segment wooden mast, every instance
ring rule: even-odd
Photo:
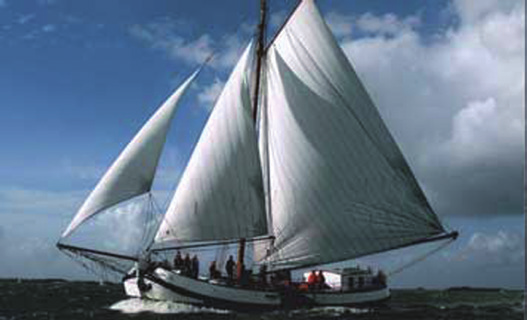
[[[253,103],[252,114],[254,123],[256,124],[258,111],[259,94],[260,88],[262,66],[262,62],[264,54],[265,44],[265,35],[266,23],[267,7],[266,0],[260,0],[260,21],[258,27],[256,52],[256,59],[255,82],[253,96]],[[245,249],[246,239],[242,237],[239,242],[237,265],[237,278],[239,282],[242,277],[242,274],[244,270],[244,265]]]
[[[256,124],[257,116],[257,110],[259,99],[260,84],[261,76],[262,62],[264,54],[265,46],[265,37],[266,23],[267,7],[266,0],[260,0],[260,22],[258,26],[257,40],[256,55],[256,60],[255,81],[253,97],[253,120]]]

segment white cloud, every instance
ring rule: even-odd
[[[441,150],[447,154],[450,160],[458,165],[466,164],[471,165],[476,159],[497,162],[510,159],[502,159],[504,155],[515,154],[519,145],[523,144],[522,137],[522,133],[524,129],[524,122],[521,118],[516,118],[505,110],[499,109],[509,107],[506,105],[498,105],[494,97],[483,101],[470,101],[467,106],[456,113],[453,119],[452,138],[448,140],[444,146],[447,150]]]
[[[269,24],[272,28],[277,28],[283,24],[288,14],[286,10],[282,10],[274,12],[270,15]]]
[[[439,288],[466,286],[507,288],[522,289],[524,284],[525,236],[520,227],[516,227],[511,230],[500,230],[494,225],[499,224],[506,228],[502,220],[488,220],[475,222],[471,219],[473,225],[485,225],[482,229],[472,232],[462,229],[457,240],[449,243],[442,241],[415,246],[361,258],[354,262],[364,266],[370,266],[381,269],[389,275],[389,282],[391,287],[405,287],[414,288],[418,287]],[[523,218],[517,217],[513,220],[523,224]]]
[[[57,215],[71,215],[77,209],[86,193],[83,191],[49,191],[33,189],[13,188],[0,189],[0,213],[19,214],[42,214],[51,213]]]
[[[249,38],[242,40],[238,35],[234,34],[225,36],[221,41],[221,48],[216,51],[213,60],[211,61],[211,65],[217,68],[222,68],[229,69],[233,67],[239,59],[242,53],[245,46],[248,45]]]
[[[458,254],[452,257],[452,260],[468,260],[482,267],[504,266],[521,265],[525,257],[525,235],[514,232],[509,232],[501,230],[496,233],[475,232],[470,238],[467,244]]]
[[[345,39],[341,44],[373,98],[420,180],[424,182],[427,193],[432,196],[432,201],[442,214],[522,213],[522,175],[524,148],[524,78],[525,74],[524,43],[525,18],[523,1],[456,1],[453,9],[460,22],[458,26],[450,28],[436,37],[425,41],[416,28],[420,20],[414,16],[400,18],[390,14],[379,17],[368,14],[359,17],[353,26],[367,32],[365,36],[354,39]]]
[[[477,23],[478,20],[486,19],[490,15],[494,14],[497,12],[503,12],[507,14],[516,9],[516,7],[524,0],[480,0],[476,1],[470,0],[454,0],[452,4],[456,13],[458,13],[463,23],[470,24]]]
[[[110,163],[109,163],[107,168],[99,166],[78,164],[74,163],[69,159],[64,159],[61,164],[61,168],[65,174],[67,174],[77,179],[86,180],[90,180],[95,181],[101,178],[104,173],[109,167]]]
[[[172,59],[182,61],[193,66],[203,63],[208,57],[214,54],[214,58],[209,64],[218,69],[233,67],[240,55],[245,42],[236,34],[227,35],[219,39],[212,39],[210,35],[206,34],[201,35],[195,39],[190,40],[186,39],[178,33],[178,22],[168,19],[144,25],[133,25],[129,30],[132,36],[141,40],[148,44],[153,48],[163,51]]]
[[[349,15],[345,15],[334,12],[329,12],[325,17],[327,23],[331,29],[334,34],[338,37],[350,36],[354,27],[354,17]]]
[[[198,95],[197,97],[200,104],[210,110],[213,108],[213,105],[216,100],[221,92],[223,88],[225,83],[216,77],[215,80],[210,85],[203,87],[202,91]]]
[[[34,14],[25,14],[27,15],[22,15],[18,17],[17,22],[22,25],[25,24],[30,21],[34,19],[37,16]]]
[[[379,17],[374,15],[370,13],[366,13],[358,18],[356,22],[357,27],[363,31],[375,33],[379,34],[394,35],[400,34],[402,32],[407,31],[412,29],[420,24],[420,19],[416,16],[410,16],[403,19],[399,19],[396,15],[389,13]]]
[[[42,31],[46,33],[54,32],[56,30],[56,26],[52,24],[47,24],[42,27]]]
[[[159,49],[167,53],[171,58],[180,59],[187,63],[196,64],[202,63],[207,57],[211,55],[213,51],[212,47],[212,41],[208,35],[203,35],[192,41],[186,41],[181,37],[175,34],[173,30],[174,28],[173,24],[169,22],[153,24],[146,26],[135,25],[130,28],[130,33],[135,37],[146,42],[154,48]]]

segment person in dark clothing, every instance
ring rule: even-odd
[[[318,273],[316,276],[316,288],[319,289],[324,289],[326,285],[326,280],[324,274],[323,276],[323,271],[318,271]]]
[[[209,267],[209,273],[210,279],[214,279],[218,277],[218,272],[216,268],[216,261],[212,261]]]
[[[181,270],[183,266],[183,259],[181,255],[181,252],[178,250],[176,255],[174,259],[174,269],[179,270]]]
[[[234,275],[235,263],[232,255],[230,255],[225,267],[228,277],[229,284],[230,282],[231,284],[234,278]]]
[[[199,272],[199,261],[197,255],[194,255],[191,262],[192,264],[192,269],[191,267],[192,272],[191,276],[196,279],[198,278]]]
[[[192,275],[191,274],[191,266],[192,266],[191,262],[190,255],[187,253],[184,260],[183,265],[183,275],[188,276]]]

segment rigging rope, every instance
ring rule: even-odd
[[[390,277],[403,271],[424,260],[429,257],[438,252],[456,240],[454,239],[449,239],[449,240],[445,242],[436,248],[435,248],[421,256],[419,256],[416,258],[410,261],[387,273],[387,276]]]

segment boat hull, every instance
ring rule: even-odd
[[[249,289],[212,283],[208,281],[200,280],[182,276],[162,268],[157,268],[153,273],[144,276],[144,286],[138,286],[138,277],[130,277],[123,282],[127,296],[156,300],[171,301],[219,308],[243,310],[252,310],[322,306],[357,306],[377,303],[390,298],[390,290],[386,287],[382,287],[345,292],[328,290],[323,291],[303,292],[288,290],[263,290]]]

